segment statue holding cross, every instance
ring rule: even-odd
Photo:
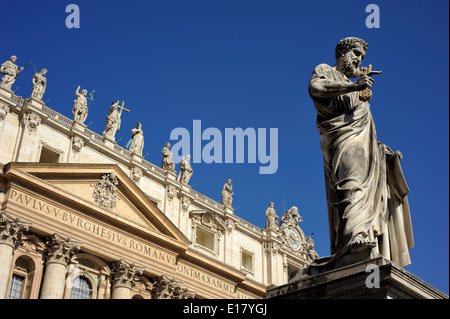
[[[116,132],[120,130],[121,122],[121,115],[123,111],[129,112],[131,111],[125,108],[124,107],[125,104],[123,100],[121,107],[119,104],[119,101],[115,101],[117,102],[112,102],[112,104],[110,108],[109,113],[107,116],[105,128],[102,134],[102,136],[114,141]]]

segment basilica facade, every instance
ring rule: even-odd
[[[312,239],[305,236],[299,225],[301,219],[295,206],[282,215],[280,221],[273,219],[268,208],[266,228],[258,228],[235,214],[230,201],[232,194],[224,188],[226,202],[219,203],[196,191],[188,183],[193,172],[188,162],[182,163],[179,177],[172,167],[170,149],[163,156],[163,166],[158,166],[145,160],[142,155],[141,134],[139,125],[134,129],[132,145],[126,148],[119,146],[114,139],[114,126],[123,109],[118,102],[112,105],[104,134],[90,131],[84,123],[83,110],[86,106],[86,91],[77,89],[72,118],[68,118],[46,106],[41,100],[45,87],[45,72],[40,72],[41,78],[30,98],[24,99],[15,95],[5,81],[0,87],[0,201],[2,205],[0,216],[0,298],[19,299],[189,299],[232,299],[239,298],[258,299],[266,297],[266,290],[287,283],[290,272],[307,267],[316,256]],[[218,181],[218,192],[225,181]]]

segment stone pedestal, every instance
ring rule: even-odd
[[[143,159],[143,156],[141,155],[135,154],[137,153],[132,153],[131,156],[131,162],[133,162],[142,163]]]
[[[25,100],[24,108],[25,107],[29,107],[31,106],[38,109],[42,109],[45,105],[43,101],[34,99],[34,98],[31,97]]]
[[[234,215],[234,209],[230,206],[225,206],[224,204],[224,211],[225,215]]]
[[[175,181],[176,181],[177,177],[177,176],[176,172],[170,171],[166,171],[166,180]]]
[[[84,132],[87,127],[85,124],[80,122],[76,120],[74,120],[72,124],[72,129],[79,130],[77,131]]]
[[[343,263],[340,267],[332,268],[332,264],[314,265],[298,271],[291,276],[288,284],[269,289],[267,293],[267,299],[390,299],[448,299],[448,296],[428,284],[402,268],[380,256],[376,256],[365,260],[348,264]]]
[[[107,147],[111,149],[113,149],[116,144],[115,139],[113,138],[111,138],[103,136],[103,144]]]

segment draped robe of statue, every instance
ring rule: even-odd
[[[369,103],[359,101],[359,91],[328,98],[321,98],[310,94],[318,114],[317,125],[321,139],[321,148],[323,153],[331,250],[332,254],[342,255],[349,252],[352,241],[359,235],[378,243],[375,250],[388,259],[403,267],[410,264],[409,249],[414,246],[408,201],[406,195],[409,191],[403,176],[399,163],[400,153],[394,153],[387,147],[378,141]],[[345,75],[328,65],[322,64],[315,68],[309,84],[322,79],[340,82],[351,82]]]
[[[138,155],[142,156],[144,144],[144,137],[142,129],[142,124],[138,122],[136,126],[136,128],[132,129],[131,132],[132,137],[127,144],[126,148],[129,147],[129,151]]]

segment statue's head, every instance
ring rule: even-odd
[[[232,182],[231,178],[230,180],[229,178],[226,183],[229,184],[233,183]]]
[[[165,145],[165,147],[170,149],[171,145],[168,141]]]
[[[186,156],[186,160],[189,161],[191,157],[189,154],[187,155]]]
[[[354,78],[360,76],[360,70],[359,68],[363,59],[364,59],[368,46],[367,42],[359,38],[355,37],[348,37],[339,41],[336,47],[335,51],[336,63],[340,71],[349,78]]]
[[[270,201],[269,206],[273,208],[274,207],[274,203],[272,201],[271,203]]]
[[[17,57],[13,55],[12,57],[11,55],[10,61],[14,63],[17,59]]]
[[[45,75],[47,73],[47,69],[43,68],[45,69],[42,69],[40,73],[43,75]]]
[[[87,95],[88,91],[85,89],[84,88],[81,92],[82,95],[85,96]]]

